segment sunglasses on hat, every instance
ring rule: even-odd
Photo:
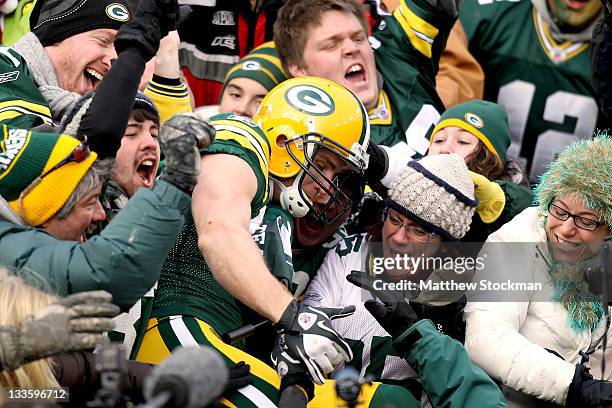
[[[87,137],[85,136],[84,140],[78,145],[63,159],[51,168],[36,178],[20,193],[19,200],[19,216],[24,220],[26,220],[25,213],[23,209],[23,198],[32,191],[37,185],[41,183],[44,178],[57,169],[69,163],[73,162],[80,163],[86,160],[90,155],[90,150],[87,144]]]

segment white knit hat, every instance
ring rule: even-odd
[[[438,155],[427,156],[418,161],[410,161],[407,168],[401,171],[391,183],[389,195],[385,201],[387,206],[400,212],[428,230],[439,234],[452,241],[462,238],[468,231],[478,202],[474,195],[474,184],[468,173],[468,169],[463,159],[458,154],[442,154]]]

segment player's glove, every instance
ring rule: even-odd
[[[311,400],[314,396],[314,386],[306,370],[299,359],[291,355],[285,341],[285,334],[279,334],[276,339],[274,347],[271,354],[271,360],[281,380],[280,391],[281,397],[289,395],[294,392],[304,394],[306,402]]]
[[[325,380],[325,374],[331,372],[345,362],[352,360],[353,354],[347,342],[332,328],[331,320],[349,316],[355,311],[355,306],[339,307],[319,307],[300,305],[295,300],[290,303],[277,324],[284,336],[284,347],[288,354],[299,361],[305,367],[315,383],[323,384]]]
[[[119,307],[111,303],[112,297],[110,293],[103,291],[93,291],[73,294],[40,310],[32,316],[24,320],[17,326],[0,326],[0,367],[5,370],[13,370],[25,363],[64,352],[91,349],[108,339],[102,333],[114,329],[113,317],[120,313]]]
[[[199,149],[207,147],[215,140],[215,129],[195,113],[182,113],[174,116],[164,123],[159,134],[160,147],[165,156],[165,170],[160,179],[167,181],[188,194],[192,192],[200,172],[200,157]]]

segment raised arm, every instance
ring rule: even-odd
[[[229,292],[246,305],[274,322],[278,321],[292,299],[286,288],[269,272],[257,247],[250,235],[248,229],[251,216],[251,203],[257,191],[257,180],[253,170],[245,161],[238,157],[226,154],[211,154],[203,157],[200,177],[193,194],[192,212],[199,238],[199,246],[216,280]]]

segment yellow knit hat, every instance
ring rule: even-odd
[[[48,220],[60,210],[74,191],[78,184],[96,160],[97,156],[95,152],[91,152],[82,162],[70,161],[51,171],[51,169],[70,155],[81,142],[74,138],[65,135],[49,134],[28,131],[20,129],[10,129],[3,127],[4,136],[0,143],[0,193],[17,215],[33,226],[39,226]],[[20,195],[29,188],[23,197]],[[31,188],[31,183],[37,183]]]

